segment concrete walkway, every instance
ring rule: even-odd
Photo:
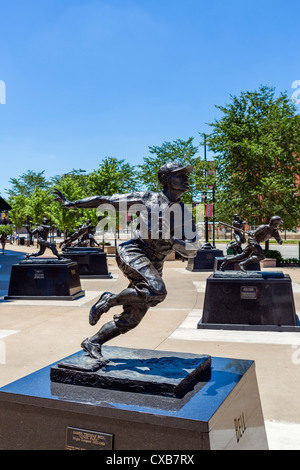
[[[221,357],[250,359],[255,361],[258,383],[270,449],[287,450],[300,448],[300,333],[232,331],[220,330],[197,330],[197,323],[201,317],[205,290],[206,280],[210,273],[192,273],[186,270],[186,263],[181,261],[166,261],[164,271],[164,278],[168,291],[166,300],[156,308],[151,309],[138,327],[130,332],[111,341],[110,345],[138,348],[144,348],[182,352],[203,353]],[[81,341],[86,337],[94,333],[102,324],[111,319],[113,314],[119,312],[118,307],[103,315],[97,327],[91,327],[88,322],[88,314],[90,308],[103,291],[117,292],[127,286],[127,280],[118,269],[113,256],[108,257],[109,270],[113,275],[112,279],[102,280],[82,279],[81,284],[86,293],[85,297],[72,301],[7,301],[2,298],[7,293],[11,266],[25,257],[25,253],[36,251],[36,247],[19,247],[15,245],[8,245],[5,255],[0,255],[0,387],[16,380],[79,350]],[[290,275],[292,279],[296,310],[300,313],[300,268],[272,268]]]

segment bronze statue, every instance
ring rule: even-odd
[[[55,190],[56,200],[60,201],[65,208],[96,208],[101,204],[109,204],[118,209],[122,206],[128,210],[132,205],[136,205],[140,221],[137,227],[134,238],[118,246],[116,258],[119,267],[129,281],[128,287],[118,294],[107,292],[103,293],[98,301],[90,310],[89,321],[91,325],[96,325],[102,314],[119,305],[123,307],[123,311],[114,316],[113,320],[103,325],[96,334],[82,342],[81,347],[92,357],[105,364],[100,347],[111,339],[129,331],[138,325],[150,307],[154,307],[163,301],[167,294],[166,287],[162,278],[162,272],[165,259],[173,250],[188,258],[195,257],[200,246],[199,239],[191,213],[180,200],[180,196],[189,189],[189,175],[194,167],[172,162],[162,166],[158,173],[158,178],[163,188],[163,192],[157,193],[148,191],[109,196],[95,196],[73,202],[68,201],[60,191]],[[169,216],[174,206],[181,209],[180,222]],[[193,229],[189,232],[190,237],[185,236],[191,223]],[[157,224],[153,221],[157,215]],[[182,237],[177,235],[181,231]]]
[[[99,247],[100,245],[96,240],[94,235],[97,224],[93,226],[89,226],[87,231],[82,235],[78,239],[77,243],[74,243],[74,246],[83,247],[95,247],[95,246]]]
[[[39,236],[38,237],[37,242],[40,247],[39,251],[31,254],[26,254],[26,258],[28,259],[31,257],[37,257],[43,255],[45,252],[46,248],[49,248],[55,256],[59,259],[64,259],[58,252],[54,244],[47,241],[50,229],[50,225],[48,225],[49,221],[45,216],[42,220],[42,224],[38,225],[37,228],[31,231],[28,226],[25,226],[31,238],[35,235]]]
[[[83,224],[71,235],[62,242],[60,244],[60,249],[62,246],[62,250],[64,250],[77,240],[78,240],[77,245],[78,246],[91,246],[91,243],[95,244],[99,245],[96,241],[93,236],[93,232],[96,227],[96,225],[92,225],[92,223],[90,219],[88,219],[85,224]]]
[[[221,265],[220,270],[224,271],[227,264],[234,262],[239,262],[240,269],[244,272],[247,272],[245,268],[247,265],[265,259],[265,254],[263,250],[260,245],[260,243],[267,241],[271,238],[274,237],[279,244],[283,243],[278,230],[278,226],[284,221],[278,216],[273,216],[270,220],[269,224],[259,226],[255,231],[245,232],[241,229],[237,229],[242,233],[247,233],[249,237],[248,238],[248,243],[244,250],[240,253],[236,255],[227,255]]]

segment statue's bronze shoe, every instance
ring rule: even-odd
[[[97,303],[90,309],[89,318],[89,322],[91,326],[95,325],[99,320],[102,314],[106,312],[110,309],[109,300],[113,294],[108,292],[104,292],[101,296]]]
[[[92,343],[87,337],[83,342],[82,340],[81,346],[84,351],[88,353],[91,358],[95,359],[100,362],[103,366],[107,364],[109,361],[104,358],[101,351],[101,346],[95,343]]]

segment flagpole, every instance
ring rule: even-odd
[[[213,246],[215,249],[215,187],[214,185],[212,190],[213,192],[213,200],[212,209],[213,213],[212,211],[213,223]]]
[[[208,242],[208,218],[206,214],[207,200],[207,192],[205,192],[205,205],[204,203],[205,211],[205,240],[207,244]],[[205,163],[207,159],[206,154],[206,135],[204,135],[204,157]],[[205,182],[206,180],[207,172],[206,168],[206,164],[205,166]]]

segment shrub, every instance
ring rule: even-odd
[[[276,262],[279,263],[283,261],[281,253],[277,250],[266,250],[265,253],[266,257],[269,258],[276,259]]]

